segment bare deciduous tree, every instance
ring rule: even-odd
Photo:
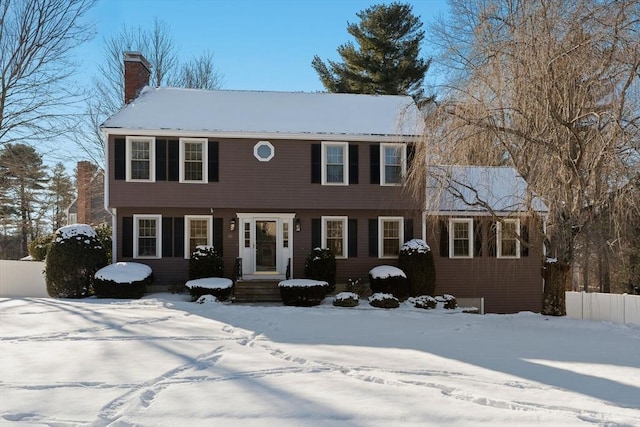
[[[3,0],[0,4],[0,144],[41,142],[66,133],[73,128],[68,122],[73,116],[72,107],[81,101],[80,94],[69,81],[76,70],[76,65],[71,56],[72,49],[93,36],[92,26],[82,22],[82,18],[93,5],[96,0]]]
[[[576,262],[576,251],[585,250],[581,242],[587,237],[599,249],[599,260],[608,264],[607,252],[625,240],[620,226],[624,217],[640,218],[640,211],[637,182],[640,174],[640,2],[636,0],[543,0],[535,2],[518,0],[452,0],[450,21],[442,21],[434,27],[432,44],[438,45],[444,54],[441,60],[452,71],[444,100],[429,116],[430,134],[425,139],[423,160],[449,164],[471,162],[475,160],[469,153],[492,152],[491,158],[515,167],[536,193],[542,196],[551,209],[547,229],[551,254],[559,259],[556,273],[546,281],[549,292],[564,291],[571,279],[569,266]],[[425,178],[416,172],[412,179],[421,183]],[[543,309],[555,313],[551,303]]]
[[[192,58],[191,60],[183,64],[178,75],[170,82],[174,86],[188,88],[209,89],[207,90],[217,89],[221,87],[223,80],[223,76],[216,68],[214,62],[214,57],[212,53],[207,51],[200,56]]]

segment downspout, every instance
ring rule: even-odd
[[[111,215],[112,227],[112,262],[114,265],[117,261],[117,243],[116,239],[117,233],[117,217],[115,208],[111,209],[109,206],[109,166],[109,151],[108,147],[109,139],[109,133],[103,129],[101,131],[103,136],[104,142],[105,169],[104,190],[104,209]]]

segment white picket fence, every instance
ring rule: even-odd
[[[572,318],[614,322],[612,323],[635,324],[640,324],[640,295],[574,292],[566,292],[566,302],[567,316]]]
[[[0,297],[7,298],[40,297],[48,297],[46,289],[45,277],[43,273],[45,266],[45,262],[0,260]]]

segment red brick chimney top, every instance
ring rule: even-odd
[[[124,100],[125,104],[133,100],[145,86],[149,85],[151,65],[140,52],[124,52]]]

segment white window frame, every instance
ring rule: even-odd
[[[406,144],[396,143],[380,143],[380,186],[397,186],[402,185],[403,180],[406,175],[406,153],[407,148]],[[386,159],[385,152],[387,148],[401,149],[401,169],[400,182],[396,183],[388,183],[386,176]]]
[[[474,235],[473,218],[451,218],[449,221],[449,258],[456,259],[468,259],[473,258],[474,252]],[[464,223],[468,225],[468,239],[469,255],[455,255],[454,252],[454,225],[459,223]]]
[[[180,138],[179,143],[180,143],[179,158],[179,183],[208,183],[208,139],[204,138]],[[187,180],[185,177],[185,163],[186,159],[185,152],[187,143],[197,143],[202,144],[202,180]]]
[[[211,215],[185,215],[184,228],[185,226],[184,235],[184,243],[185,253],[184,255],[185,259],[190,259],[191,256],[190,243],[191,238],[190,233],[190,224],[191,220],[207,220],[207,241],[206,246],[213,246],[213,219]]]
[[[275,149],[273,145],[268,141],[257,141],[259,142],[254,145],[254,156],[258,161],[263,162],[267,162],[271,160],[275,155]],[[270,155],[266,157],[260,157],[259,152],[260,148],[267,146],[270,150]]]
[[[322,224],[321,231],[321,241],[324,248],[328,248],[327,241],[327,221],[341,221],[343,224],[343,234],[342,239],[343,255],[336,255],[335,258],[338,259],[344,259],[348,258],[348,216],[321,216],[321,223]]]
[[[333,142],[323,141],[321,145],[321,160],[322,168],[321,179],[322,185],[329,185],[342,186],[349,185],[349,146],[348,142]],[[341,147],[343,151],[343,182],[327,182],[327,147]]]
[[[400,248],[404,243],[404,217],[400,216],[382,216],[378,218],[378,258],[383,259],[397,259],[399,255],[384,255],[384,222],[396,222],[399,224],[398,247],[398,253]]]
[[[126,182],[155,182],[156,177],[155,174],[155,165],[156,161],[155,150],[155,137],[126,136]],[[132,171],[132,142],[147,142],[149,145],[149,179],[134,179],[131,177]]]
[[[497,234],[496,238],[497,244],[497,258],[508,259],[520,259],[520,247],[521,243],[519,237],[521,232],[520,225],[520,219],[516,218],[517,219],[504,219],[500,221],[497,221]],[[504,223],[516,224],[516,233],[517,237],[514,237],[516,244],[515,250],[516,254],[514,255],[502,255],[502,227]]]
[[[133,216],[133,259],[162,259],[162,215],[158,214],[138,214]],[[139,255],[139,220],[154,220],[156,223],[156,256],[143,256]]]

